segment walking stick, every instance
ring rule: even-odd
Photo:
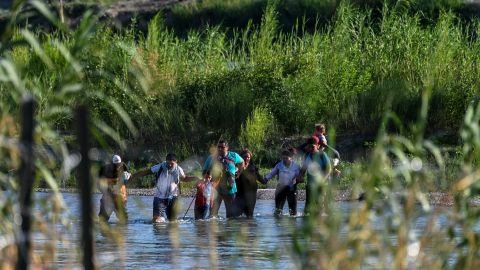
[[[194,196],[185,213],[182,219],[186,219],[185,218],[189,210],[195,199],[195,196]]]

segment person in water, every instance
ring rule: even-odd
[[[328,182],[332,169],[329,157],[326,154],[320,147],[318,137],[313,136],[307,140],[307,147],[306,145],[307,155],[300,172],[300,176],[298,178],[299,182],[303,181],[305,173],[307,176],[306,189],[305,214],[309,214],[314,209],[318,209],[318,204],[322,195],[322,186],[328,184]]]
[[[237,189],[235,177],[240,174],[244,167],[244,161],[236,152],[228,151],[229,147],[227,141],[221,139],[217,144],[217,151],[209,156],[205,162],[203,169],[203,176],[207,178],[211,177],[213,182],[213,197],[209,217],[217,217],[222,201],[225,201],[226,214],[227,218],[234,217],[236,213],[235,200]]]
[[[292,160],[293,154],[291,151],[285,150],[282,153],[281,162],[277,163],[273,169],[266,175],[265,180],[267,181],[271,179],[275,176],[279,177],[277,185],[275,192],[275,207],[274,216],[281,216],[284,205],[286,200],[288,202],[289,212],[291,216],[297,216],[297,186],[296,180],[300,173],[300,167],[296,162]]]
[[[125,223],[128,217],[126,209],[127,197],[126,184],[130,177],[126,164],[122,162],[120,155],[113,155],[111,163],[109,163],[101,167],[99,173],[99,189],[102,195],[100,202],[99,218],[107,223],[112,213],[115,212],[117,217],[121,223]]]
[[[340,161],[340,155],[339,151],[328,145],[327,139],[326,136],[326,125],[322,123],[316,123],[314,129],[314,134],[311,136],[317,138],[319,142],[319,149],[325,152],[328,151],[326,150],[331,151],[331,156],[333,174],[336,178],[340,178],[341,172],[338,168],[338,165]],[[296,148],[299,150],[307,155],[308,155],[308,150],[306,149],[307,145],[306,141],[305,143]]]
[[[195,199],[194,216],[196,220],[201,219],[207,219],[211,203],[212,195],[212,186],[213,184],[211,180],[212,179],[210,174],[206,173],[203,178],[196,183],[196,194]]]
[[[149,168],[143,169],[133,174],[131,178],[133,180],[137,178],[149,175],[155,175],[155,181],[152,220],[155,223],[175,220],[177,215],[177,208],[178,186],[181,181],[189,182],[190,181],[201,180],[198,177],[185,175],[184,171],[177,163],[176,154],[170,153],[166,157],[166,161],[155,165]]]
[[[241,151],[240,155],[243,159],[245,164],[245,169],[242,171],[237,180],[237,196],[235,202],[238,210],[237,215],[241,215],[243,214],[248,218],[252,218],[254,214],[254,210],[256,202],[258,185],[257,181],[261,183],[265,183],[265,179],[263,177],[259,172],[259,170],[254,164],[251,159],[253,154],[247,148]]]

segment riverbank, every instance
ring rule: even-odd
[[[452,207],[454,204],[453,196],[451,194],[439,192],[431,192],[426,194],[427,195],[427,199],[431,205],[442,206]],[[358,200],[358,197],[354,197],[351,190],[338,190],[335,195],[335,201],[354,201]],[[262,200],[273,200],[275,195],[275,189],[258,189],[257,194],[257,199]],[[131,196],[153,196],[153,189],[128,189],[128,194]],[[183,190],[181,196],[184,197],[192,197],[196,194],[194,189],[190,189],[188,190]],[[59,192],[66,193],[77,193],[79,189],[73,188],[62,188]],[[297,198],[301,201],[305,201],[305,190],[299,190]],[[471,201],[471,205],[478,206],[480,205],[480,198],[476,198]],[[51,192],[50,189],[39,188],[34,191],[39,192]],[[96,193],[100,193],[97,190]]]

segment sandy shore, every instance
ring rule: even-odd
[[[437,192],[432,192],[427,194],[427,199],[431,205],[448,206],[453,206],[454,203],[453,196],[447,193]],[[335,197],[335,201],[353,201],[357,200],[358,196],[353,196],[351,190],[341,190],[336,192]],[[275,191],[274,189],[259,189],[257,192],[257,199],[264,200],[273,200]],[[153,189],[128,189],[128,194],[132,196],[153,196]],[[181,196],[186,197],[193,197],[195,193],[194,189],[189,190],[182,190]],[[299,190],[297,199],[302,201],[305,200],[305,190]],[[60,189],[61,192],[72,193],[78,192],[78,190],[74,188],[67,188],[65,189]],[[471,205],[480,205],[480,199],[478,198],[471,201]],[[51,192],[51,189],[36,189],[37,192]]]

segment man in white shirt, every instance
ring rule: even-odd
[[[154,190],[153,213],[153,217],[152,222],[164,222],[167,220],[176,220],[176,209],[178,193],[178,184],[182,181],[190,181],[199,180],[200,178],[193,176],[186,176],[182,168],[177,164],[177,160],[175,154],[169,153],[166,157],[166,161],[155,165],[150,168],[147,168],[139,171],[132,175],[131,180],[148,175],[155,174],[156,180]]]

